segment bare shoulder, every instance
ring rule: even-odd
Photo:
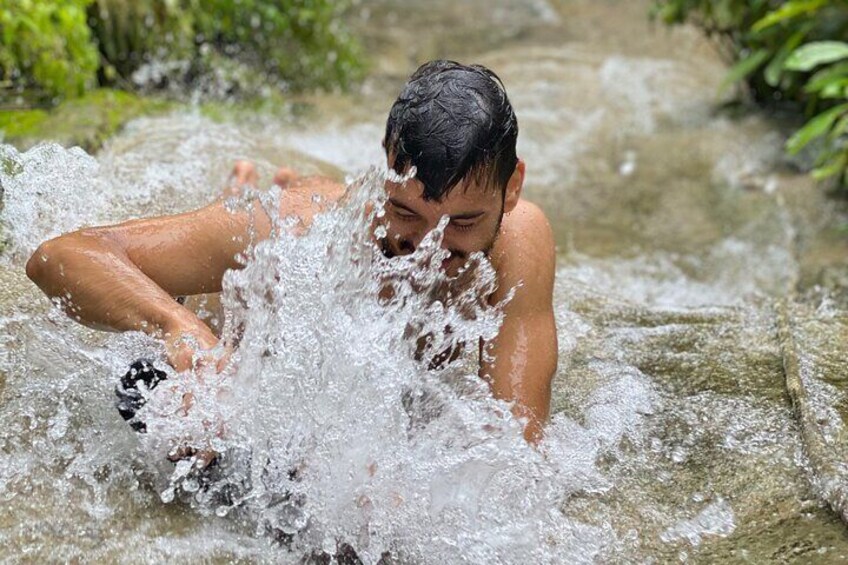
[[[338,200],[345,193],[345,186],[341,183],[331,178],[323,176],[308,176],[301,177],[291,183],[286,189],[287,191],[308,196],[318,195],[327,200],[332,201]]]
[[[499,299],[499,294],[505,294],[510,288],[520,285],[521,293],[547,301],[551,300],[552,296],[556,257],[555,242],[550,224],[545,214],[537,205],[522,199],[511,213],[504,217],[499,235],[491,254],[492,263],[498,274],[499,290],[493,298]]]
[[[310,224],[314,215],[326,209],[328,205],[338,201],[345,194],[345,185],[327,177],[316,176],[298,178],[285,188],[280,210],[281,216],[295,215],[306,225]]]

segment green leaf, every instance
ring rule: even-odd
[[[805,1],[795,1],[787,2],[778,9],[771,12],[753,24],[750,31],[757,32],[800,15],[816,11],[828,2],[826,0],[809,0]]]
[[[817,72],[811,76],[803,90],[808,93],[815,93],[820,91],[833,81],[837,81],[848,77],[848,62],[844,62],[829,66]]]
[[[848,43],[837,41],[820,41],[806,44],[798,48],[790,55],[783,68],[790,70],[803,71],[808,71],[819,65],[834,62],[848,57]]]
[[[725,76],[719,88],[719,96],[731,85],[741,80],[758,69],[766,60],[769,56],[769,50],[761,49],[742,59],[735,64],[728,72]]]
[[[819,94],[821,98],[831,99],[836,98],[843,98],[848,87],[848,78],[844,78],[842,79],[834,80],[826,84]]]
[[[839,136],[843,134],[848,133],[848,114],[839,119],[836,123],[832,128],[828,136],[830,140],[836,140]]]
[[[782,74],[785,61],[789,56],[801,43],[809,30],[809,26],[804,26],[801,30],[795,33],[788,39],[769,63],[764,72],[764,77],[767,84],[775,88],[779,85]]]
[[[797,154],[799,151],[813,140],[827,133],[836,119],[848,110],[848,102],[837,106],[826,111],[813,118],[803,127],[790,137],[786,144],[787,151],[791,154]]]
[[[848,168],[848,152],[842,152],[841,154],[829,159],[821,166],[816,168],[811,172],[811,176],[816,180],[822,180],[833,176],[843,172]]]

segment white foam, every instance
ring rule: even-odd
[[[703,538],[713,536],[726,537],[734,532],[735,526],[734,514],[732,508],[724,499],[720,497],[707,505],[695,516],[689,519],[682,520],[661,534],[662,541],[669,542],[680,540],[687,540],[692,546],[697,546],[702,542]]]

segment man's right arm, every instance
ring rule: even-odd
[[[271,221],[256,203],[250,211],[231,213],[219,202],[195,211],[177,215],[131,221],[113,226],[82,229],[44,242],[27,262],[27,274],[48,296],[62,299],[66,312],[79,322],[94,327],[106,327],[118,330],[138,330],[168,338],[169,343],[183,334],[191,334],[204,349],[215,346],[216,338],[197,316],[174,300],[173,296],[215,292],[220,291],[223,274],[228,269],[240,267],[235,257],[244,251],[250,242],[251,234],[256,238],[268,237]],[[171,351],[172,361],[186,356]],[[190,368],[190,360],[187,366],[177,366],[178,371]],[[184,359],[176,365],[187,365]]]

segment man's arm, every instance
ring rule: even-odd
[[[182,334],[191,334],[203,348],[212,348],[218,340],[196,315],[176,302],[172,296],[220,291],[224,271],[239,266],[235,258],[250,242],[251,225],[259,237],[265,237],[270,230],[270,221],[257,204],[251,212],[229,213],[221,201],[198,210],[178,215],[131,221],[119,225],[84,229],[55,238],[42,244],[27,263],[27,274],[48,296],[63,298],[67,313],[85,325],[123,330],[141,330],[151,334],[170,335],[173,341]],[[169,351],[176,368],[181,371],[190,367],[190,352]]]
[[[499,289],[494,298],[500,300],[511,288],[515,287],[515,295],[506,307],[504,321],[497,338],[485,346],[494,362],[481,361],[480,375],[489,382],[496,398],[514,402],[513,413],[518,417],[528,419],[523,436],[533,444],[542,438],[543,427],[550,413],[551,382],[557,367],[558,355],[557,338],[553,306],[553,289],[555,270],[555,250],[552,232],[542,211],[533,205],[525,203],[512,213],[517,216],[507,229],[512,231],[502,235],[505,241],[498,258]]]

